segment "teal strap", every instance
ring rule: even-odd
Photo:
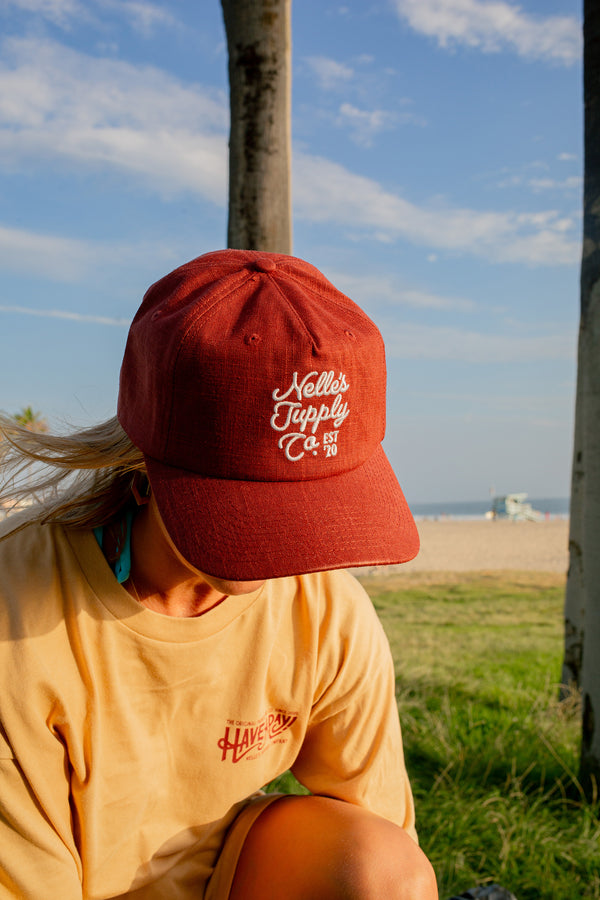
[[[135,508],[129,508],[125,515],[125,538],[122,550],[114,566],[114,574],[121,585],[129,579],[131,570],[131,537],[132,525],[136,510]],[[100,547],[102,550],[104,531],[104,526],[98,526],[92,530]]]

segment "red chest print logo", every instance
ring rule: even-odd
[[[260,755],[268,746],[274,743],[284,743],[287,739],[281,736],[297,719],[297,715],[283,710],[271,710],[263,715],[257,722],[247,722],[228,720],[223,737],[218,741],[218,745],[222,752],[221,760],[226,761],[230,752],[232,762],[237,763],[244,758],[253,759]]]

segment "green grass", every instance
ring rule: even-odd
[[[587,804],[577,782],[580,729],[579,698],[575,695],[559,704],[558,693],[561,666],[564,578],[528,573],[421,577],[416,574],[363,579],[388,634],[396,666],[398,704],[402,723],[407,764],[415,796],[420,842],[436,869],[441,899],[474,885],[496,881],[511,889],[519,900],[600,900],[600,804]],[[278,784],[279,789],[296,790],[289,773]]]
[[[577,782],[581,711],[577,694],[559,704],[558,689],[562,660],[564,580],[551,575],[513,574],[448,578],[442,584],[430,576],[365,581],[390,640],[396,665],[398,703],[403,729],[406,757],[415,796],[421,844],[435,866],[442,899],[475,884],[496,881],[510,888],[519,900],[576,900],[600,897],[600,805],[587,805]]]

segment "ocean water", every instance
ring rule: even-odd
[[[491,508],[491,498],[479,501],[436,503],[408,503],[415,518],[423,518],[438,519],[442,518],[465,519],[479,519],[484,517],[486,512]],[[569,498],[541,498],[527,497],[527,502],[531,504],[534,509],[551,518],[569,518]]]

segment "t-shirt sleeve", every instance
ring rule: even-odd
[[[77,863],[38,799],[35,788],[26,778],[0,724],[0,900],[47,900],[50,896],[64,900],[82,900],[82,886]],[[64,772],[44,771],[43,777],[60,790],[56,780],[66,783]],[[68,802],[63,814],[68,817]]]
[[[76,847],[70,798],[70,770],[64,743],[53,726],[58,712],[55,695],[51,687],[53,667],[60,665],[60,659],[48,650],[53,647],[51,635],[56,633],[61,612],[58,599],[54,605],[45,599],[59,594],[54,590],[60,579],[54,561],[54,551],[45,531],[31,527],[0,542],[0,743],[0,900],[49,900],[82,900],[81,861]]]
[[[314,702],[304,742],[293,768],[294,775],[314,794],[329,796],[359,805],[400,825],[416,840],[414,805],[405,763],[395,692],[395,675],[389,644],[369,599],[358,584],[345,582],[344,597],[332,600],[332,607],[323,618],[321,629],[319,671]]]

